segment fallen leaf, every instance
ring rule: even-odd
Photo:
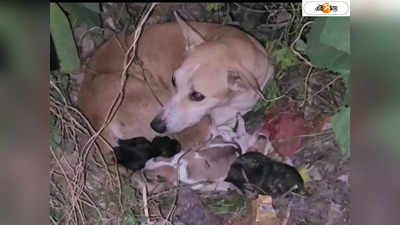
[[[308,171],[307,166],[303,166],[299,169],[299,173],[302,178],[304,182],[305,183],[309,183],[307,182],[311,181],[311,179]]]
[[[256,200],[256,204],[257,208],[256,209],[256,221],[255,225],[279,225],[281,224],[279,219],[272,205],[272,198],[269,196],[264,195],[260,195],[260,197]]]
[[[261,132],[267,135],[272,143],[273,147],[283,156],[290,157],[296,153],[301,149],[302,141],[302,135],[305,135],[320,132],[323,126],[324,121],[309,121],[305,120],[303,112],[292,102],[288,102],[287,106],[276,106],[268,111],[265,115],[264,120],[264,124],[263,128]]]

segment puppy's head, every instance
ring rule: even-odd
[[[237,56],[233,54],[232,49],[222,42],[218,41],[207,41],[195,30],[183,21],[177,15],[177,19],[183,34],[185,42],[185,57],[183,63],[174,73],[171,81],[175,91],[172,97],[159,114],[155,117],[151,123],[151,127],[157,132],[170,134],[179,132],[198,123],[203,117],[210,114],[213,109],[231,104],[235,96],[245,93],[256,96],[256,93],[251,91],[252,88],[258,89],[259,85],[254,76],[249,76],[247,71],[241,66]]]

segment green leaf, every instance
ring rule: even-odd
[[[81,5],[91,10],[96,13],[100,14],[101,13],[100,8],[100,7],[99,3],[78,3]]]
[[[311,27],[311,28],[310,32],[306,35],[307,41],[308,43],[313,44],[320,44],[320,36],[323,30],[326,23],[326,17],[320,17],[316,18]]]
[[[350,17],[328,17],[326,20],[325,24],[320,35],[320,39],[321,43],[335,48],[340,51],[347,52],[345,53],[350,54]]]
[[[283,46],[281,49],[277,50],[274,54],[278,63],[279,63],[282,68],[282,69],[286,69],[291,66],[297,65],[299,62],[299,61],[288,46]]]
[[[69,22],[65,15],[56,3],[50,3],[50,32],[54,42],[55,47],[60,63],[60,70],[65,73],[74,73],[79,72],[80,62],[76,46],[74,40]]]
[[[341,148],[343,154],[346,159],[350,157],[350,107],[343,107],[342,110],[335,114],[332,118],[332,123],[333,129],[335,133],[337,143],[338,143]]]
[[[265,87],[264,88],[263,93],[266,99],[273,99],[279,97],[280,93],[278,85],[273,77],[267,83]],[[256,112],[260,110],[263,112],[271,103],[272,102],[265,102],[264,100],[260,99],[260,100],[256,106],[254,107],[252,111]]]
[[[85,6],[84,6],[79,3],[60,3],[62,8],[66,11],[73,27],[80,24],[86,24],[90,27],[96,26],[100,26],[101,22],[99,13],[97,13],[90,9]]]
[[[340,51],[330,46],[322,44],[318,42],[308,42],[307,54],[313,64],[321,68],[326,68],[335,72],[341,73],[342,74],[347,72],[350,68],[350,55],[342,51]]]
[[[317,66],[321,68],[325,68],[335,72],[341,73],[343,75],[350,75],[350,54],[348,53],[349,49],[342,51],[336,46],[339,45],[344,49],[349,44],[338,44],[336,45],[331,42],[335,40],[338,41],[346,42],[346,35],[338,35],[331,31],[333,27],[335,23],[330,20],[327,20],[327,16],[322,18],[317,18],[314,22],[312,26],[311,30],[307,35],[307,46],[306,53],[309,57],[312,63]],[[329,38],[325,37],[330,31],[331,35],[337,37]],[[326,40],[323,43],[322,40]]]
[[[224,3],[206,3],[206,9],[209,11],[216,11],[220,9],[224,6]]]

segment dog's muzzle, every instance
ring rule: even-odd
[[[167,129],[165,121],[164,122],[161,118],[161,114],[160,114],[156,116],[152,121],[150,125],[153,130],[159,133],[163,133],[166,132],[166,128]]]

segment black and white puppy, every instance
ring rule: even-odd
[[[155,137],[152,142],[143,137],[137,137],[129,139],[118,139],[118,146],[113,148],[117,159],[117,163],[120,164],[129,169],[135,171],[142,169],[145,165],[148,160],[155,157],[161,156],[166,157],[170,157],[174,155],[180,151],[181,147],[178,141],[167,137]]]
[[[231,166],[225,181],[231,183],[241,190],[246,196],[253,199],[257,198],[258,194],[269,195],[273,197],[277,197],[292,190],[297,186],[297,190],[303,190],[304,186],[301,176],[295,168],[283,163],[275,161],[258,152],[249,152],[244,154],[236,159]]]

